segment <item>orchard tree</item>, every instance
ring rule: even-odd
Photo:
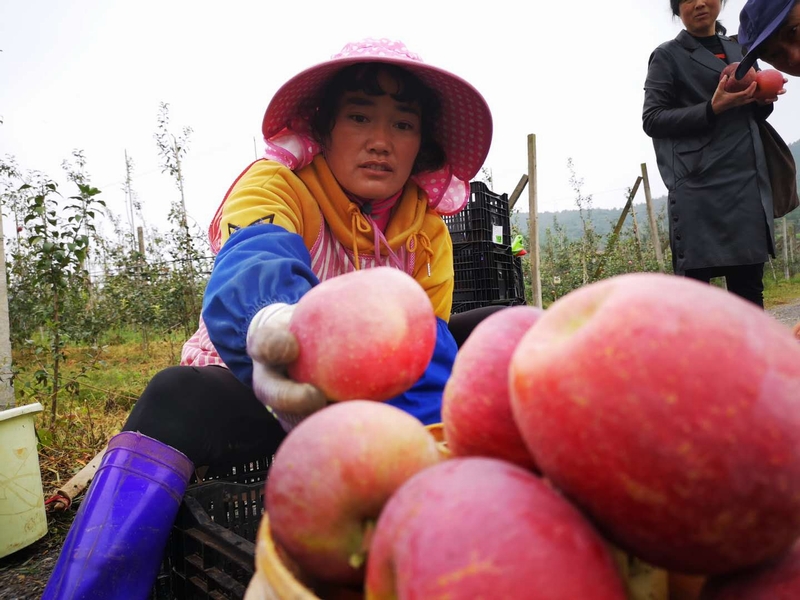
[[[75,290],[75,283],[87,279],[84,267],[89,247],[89,236],[94,233],[97,211],[105,206],[104,202],[96,197],[101,191],[88,185],[77,183],[79,194],[62,201],[55,183],[45,179],[33,185],[26,183],[19,190],[23,195],[24,207],[23,226],[27,233],[21,240],[21,252],[26,255],[28,266],[36,278],[41,298],[49,301],[38,306],[48,335],[47,346],[38,346],[35,351],[39,355],[46,349],[49,360],[41,363],[42,367],[35,376],[39,384],[50,384],[51,406],[51,425],[55,424],[61,380],[61,365],[65,357],[66,331],[69,324],[69,318],[64,309]]]
[[[187,152],[189,139],[192,132],[191,128],[185,126],[179,136],[172,133],[169,126],[170,119],[169,104],[161,102],[157,122],[157,131],[154,137],[162,160],[162,171],[173,177],[180,194],[180,201],[172,203],[168,219],[177,226],[176,244],[178,248],[176,259],[181,265],[180,271],[183,275],[181,287],[186,310],[183,314],[184,329],[189,333],[199,317],[197,277],[194,265],[201,257],[195,246],[187,217],[184,180],[182,161]]]

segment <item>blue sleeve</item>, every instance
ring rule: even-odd
[[[246,353],[246,336],[251,319],[265,306],[277,302],[294,304],[310,289],[319,283],[311,268],[310,255],[301,237],[274,224],[251,225],[234,232],[218,254],[204,294],[202,314],[210,339],[221,358],[238,379],[249,386],[252,382],[252,361]]]
[[[437,318],[437,335],[435,349],[431,360],[424,374],[408,391],[386,402],[416,417],[426,425],[441,422],[441,409],[442,397],[445,385],[451,373],[457,350],[457,345],[444,320]]]

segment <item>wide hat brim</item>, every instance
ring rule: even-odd
[[[780,10],[760,32],[752,43],[745,44],[746,40],[742,41],[742,31],[738,37],[741,44],[747,46],[747,53],[742,60],[736,70],[735,77],[737,80],[743,78],[758,58],[758,53],[762,44],[779,29],[781,25],[795,5],[795,0],[788,0],[785,7]],[[742,17],[747,8],[742,10]]]
[[[464,181],[469,181],[477,174],[484,163],[490,149],[493,127],[491,112],[483,96],[470,84],[452,73],[414,60],[387,56],[348,56],[330,60],[307,69],[287,81],[275,94],[269,104],[262,123],[262,133],[266,140],[285,128],[298,118],[307,119],[313,114],[322,88],[342,68],[358,63],[378,62],[396,65],[408,70],[438,94],[441,105],[441,112],[435,132],[436,139],[442,147],[455,176]]]

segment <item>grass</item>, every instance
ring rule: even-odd
[[[49,497],[94,457],[123,425],[134,403],[150,379],[161,369],[178,363],[183,336],[164,337],[150,343],[146,353],[139,339],[115,335],[115,343],[103,347],[98,356],[93,356],[90,347],[67,347],[67,359],[62,371],[64,388],[59,396],[58,419],[51,425],[50,412],[51,400],[47,390],[35,384],[33,374],[40,366],[32,352],[14,351],[12,359],[16,374],[14,383],[17,402],[22,405],[40,401],[45,410],[36,417],[36,431],[39,441],[39,461],[45,500]],[[48,531],[43,538],[27,547],[0,560],[0,598],[36,598],[40,597],[76,512],[74,508],[67,511],[47,511]]]
[[[12,358],[16,373],[14,384],[17,404],[41,403],[44,409],[36,418],[36,425],[43,484],[46,496],[56,490],[87,463],[123,425],[133,405],[151,378],[162,369],[179,362],[182,339],[172,336],[151,341],[146,352],[138,340],[106,345],[95,355],[87,347],[70,347],[66,349],[66,360],[62,368],[62,386],[58,400],[58,415],[55,422],[51,422],[51,397],[48,389],[36,384],[33,375],[40,365],[32,353],[15,351]]]
[[[765,277],[765,284],[764,299],[766,308],[795,303],[800,301],[800,274],[794,276],[788,281],[784,279],[782,274],[776,274],[778,278],[776,282],[772,275],[770,270]]]

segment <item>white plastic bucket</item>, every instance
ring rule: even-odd
[[[47,533],[47,524],[34,423],[35,415],[43,410],[41,403],[36,403],[5,410],[0,412],[0,559],[36,541]]]

